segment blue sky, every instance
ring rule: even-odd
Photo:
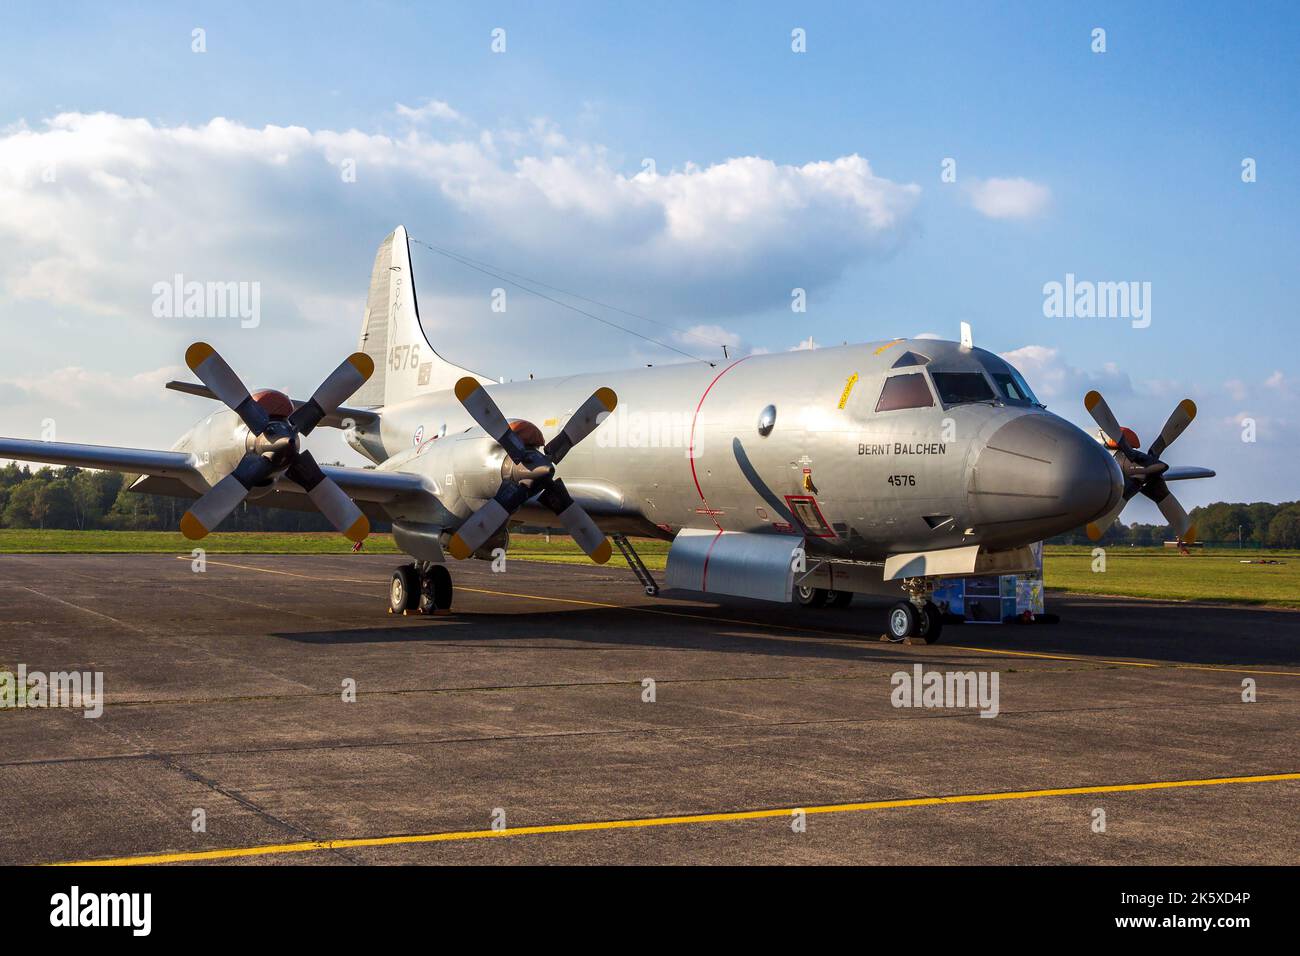
[[[1057,4],[964,5],[608,4],[312,4],[70,5],[0,11],[0,165],[30,166],[0,199],[0,326],[13,346],[0,354],[0,432],[34,436],[53,414],[62,439],[162,444],[204,410],[200,402],[156,391],[197,332],[221,346],[250,381],[307,390],[354,343],[370,260],[381,237],[400,221],[413,235],[750,350],[929,333],[955,338],[959,321],[972,321],[979,345],[1012,354],[1052,408],[1082,423],[1081,393],[1100,384],[1120,417],[1148,441],[1179,398],[1193,396],[1202,414],[1168,458],[1218,467],[1221,478],[1179,491],[1188,506],[1215,499],[1300,498],[1293,467],[1300,426],[1297,336],[1300,133],[1300,13],[1289,5]],[[449,359],[510,378],[669,360],[633,339],[542,303],[513,300],[507,337],[484,333],[491,280],[419,251],[416,270],[429,334]],[[151,283],[175,274],[261,282],[265,319],[256,330],[149,316]],[[1042,286],[1069,273],[1086,280],[1151,282],[1151,326],[1136,330],[1127,320],[1044,318]],[[332,165],[356,154],[358,181],[343,185]],[[55,183],[38,181],[42,158],[58,154]],[[808,312],[790,312],[791,287],[808,289]],[[1257,442],[1241,442],[1241,417],[1257,421]],[[807,53],[791,52],[791,29],[806,30]],[[1241,182],[1243,158],[1257,161],[1257,182]],[[193,28],[205,29],[207,53],[191,52]],[[1155,509],[1135,505],[1124,518],[1154,521]],[[506,53],[489,49],[495,27],[506,29]],[[943,159],[956,160],[957,182],[940,181]],[[634,184],[649,156],[660,179]],[[1106,53],[1091,51],[1095,27],[1106,29]],[[790,191],[787,206],[764,206],[776,190]],[[821,168],[850,156],[869,164]],[[300,127],[310,139],[273,132]],[[696,338],[674,343],[708,352]]]

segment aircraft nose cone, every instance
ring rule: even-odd
[[[991,435],[978,455],[971,476],[968,497],[975,526],[991,541],[1001,536],[1018,541],[1041,539],[1079,527],[1106,513],[1118,501],[1124,487],[1118,465],[1101,444],[1071,423],[1050,414],[1027,414],[1011,420]]]

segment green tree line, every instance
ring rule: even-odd
[[[1294,549],[1300,547],[1300,501],[1277,503],[1264,502],[1246,503],[1219,502],[1194,508],[1189,514],[1197,529],[1196,538],[1207,545]],[[1135,523],[1126,526],[1116,522],[1098,543],[1105,545],[1155,546],[1175,537],[1168,525],[1143,524]],[[1050,543],[1071,544],[1091,544],[1083,528],[1052,538]]]
[[[67,467],[34,469],[13,462],[0,469],[0,528],[87,530],[98,529],[137,530],[175,530],[190,501],[172,497],[131,492],[125,476],[116,473]],[[254,507],[243,504],[221,524],[221,530],[306,532],[334,530],[318,512]]]
[[[184,499],[131,492],[123,475],[73,467],[32,469],[12,462],[0,469],[0,528],[174,530],[189,503]],[[1192,509],[1191,516],[1197,526],[1198,540],[1211,544],[1279,548],[1300,548],[1300,502],[1217,503]],[[333,530],[319,512],[253,507],[244,504],[222,524],[222,530],[311,532]],[[1167,525],[1115,523],[1103,538],[1101,544],[1152,546],[1174,537]],[[1090,544],[1083,528],[1051,539],[1052,544]]]

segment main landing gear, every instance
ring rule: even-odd
[[[891,608],[888,619],[888,640],[898,643],[912,639],[918,639],[929,645],[938,642],[942,627],[942,614],[931,599],[936,584],[930,578],[904,578],[903,587],[908,596],[906,600],[900,601]]]
[[[797,604],[804,607],[832,607],[841,608],[846,607],[852,602],[853,592],[848,591],[820,588],[802,585],[796,585],[794,592],[794,599]]]
[[[402,565],[393,572],[390,588],[389,613],[398,614],[418,613],[423,614],[445,614],[450,612],[453,595],[453,587],[450,573],[444,565],[426,561]]]

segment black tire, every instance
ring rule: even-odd
[[[418,606],[421,591],[419,578],[414,564],[408,564],[399,567],[394,571],[391,582],[389,595],[391,612],[400,614],[410,610],[415,610]]]
[[[943,614],[933,602],[926,602],[923,614],[926,623],[919,636],[922,636],[927,644],[933,644],[938,642],[943,626]]]
[[[452,603],[453,587],[451,576],[447,568],[441,564],[430,564],[420,573],[420,591],[419,608],[422,613],[429,614],[449,611]]]
[[[910,601],[900,601],[891,608],[888,619],[888,636],[891,642],[900,643],[904,641],[909,637],[917,635],[921,617],[916,608]]]
[[[825,589],[806,586],[796,586],[794,592],[794,600],[799,606],[816,608],[825,607],[830,593]]]
[[[838,608],[843,608],[849,606],[853,598],[853,592],[832,589],[828,591],[828,606]]]

